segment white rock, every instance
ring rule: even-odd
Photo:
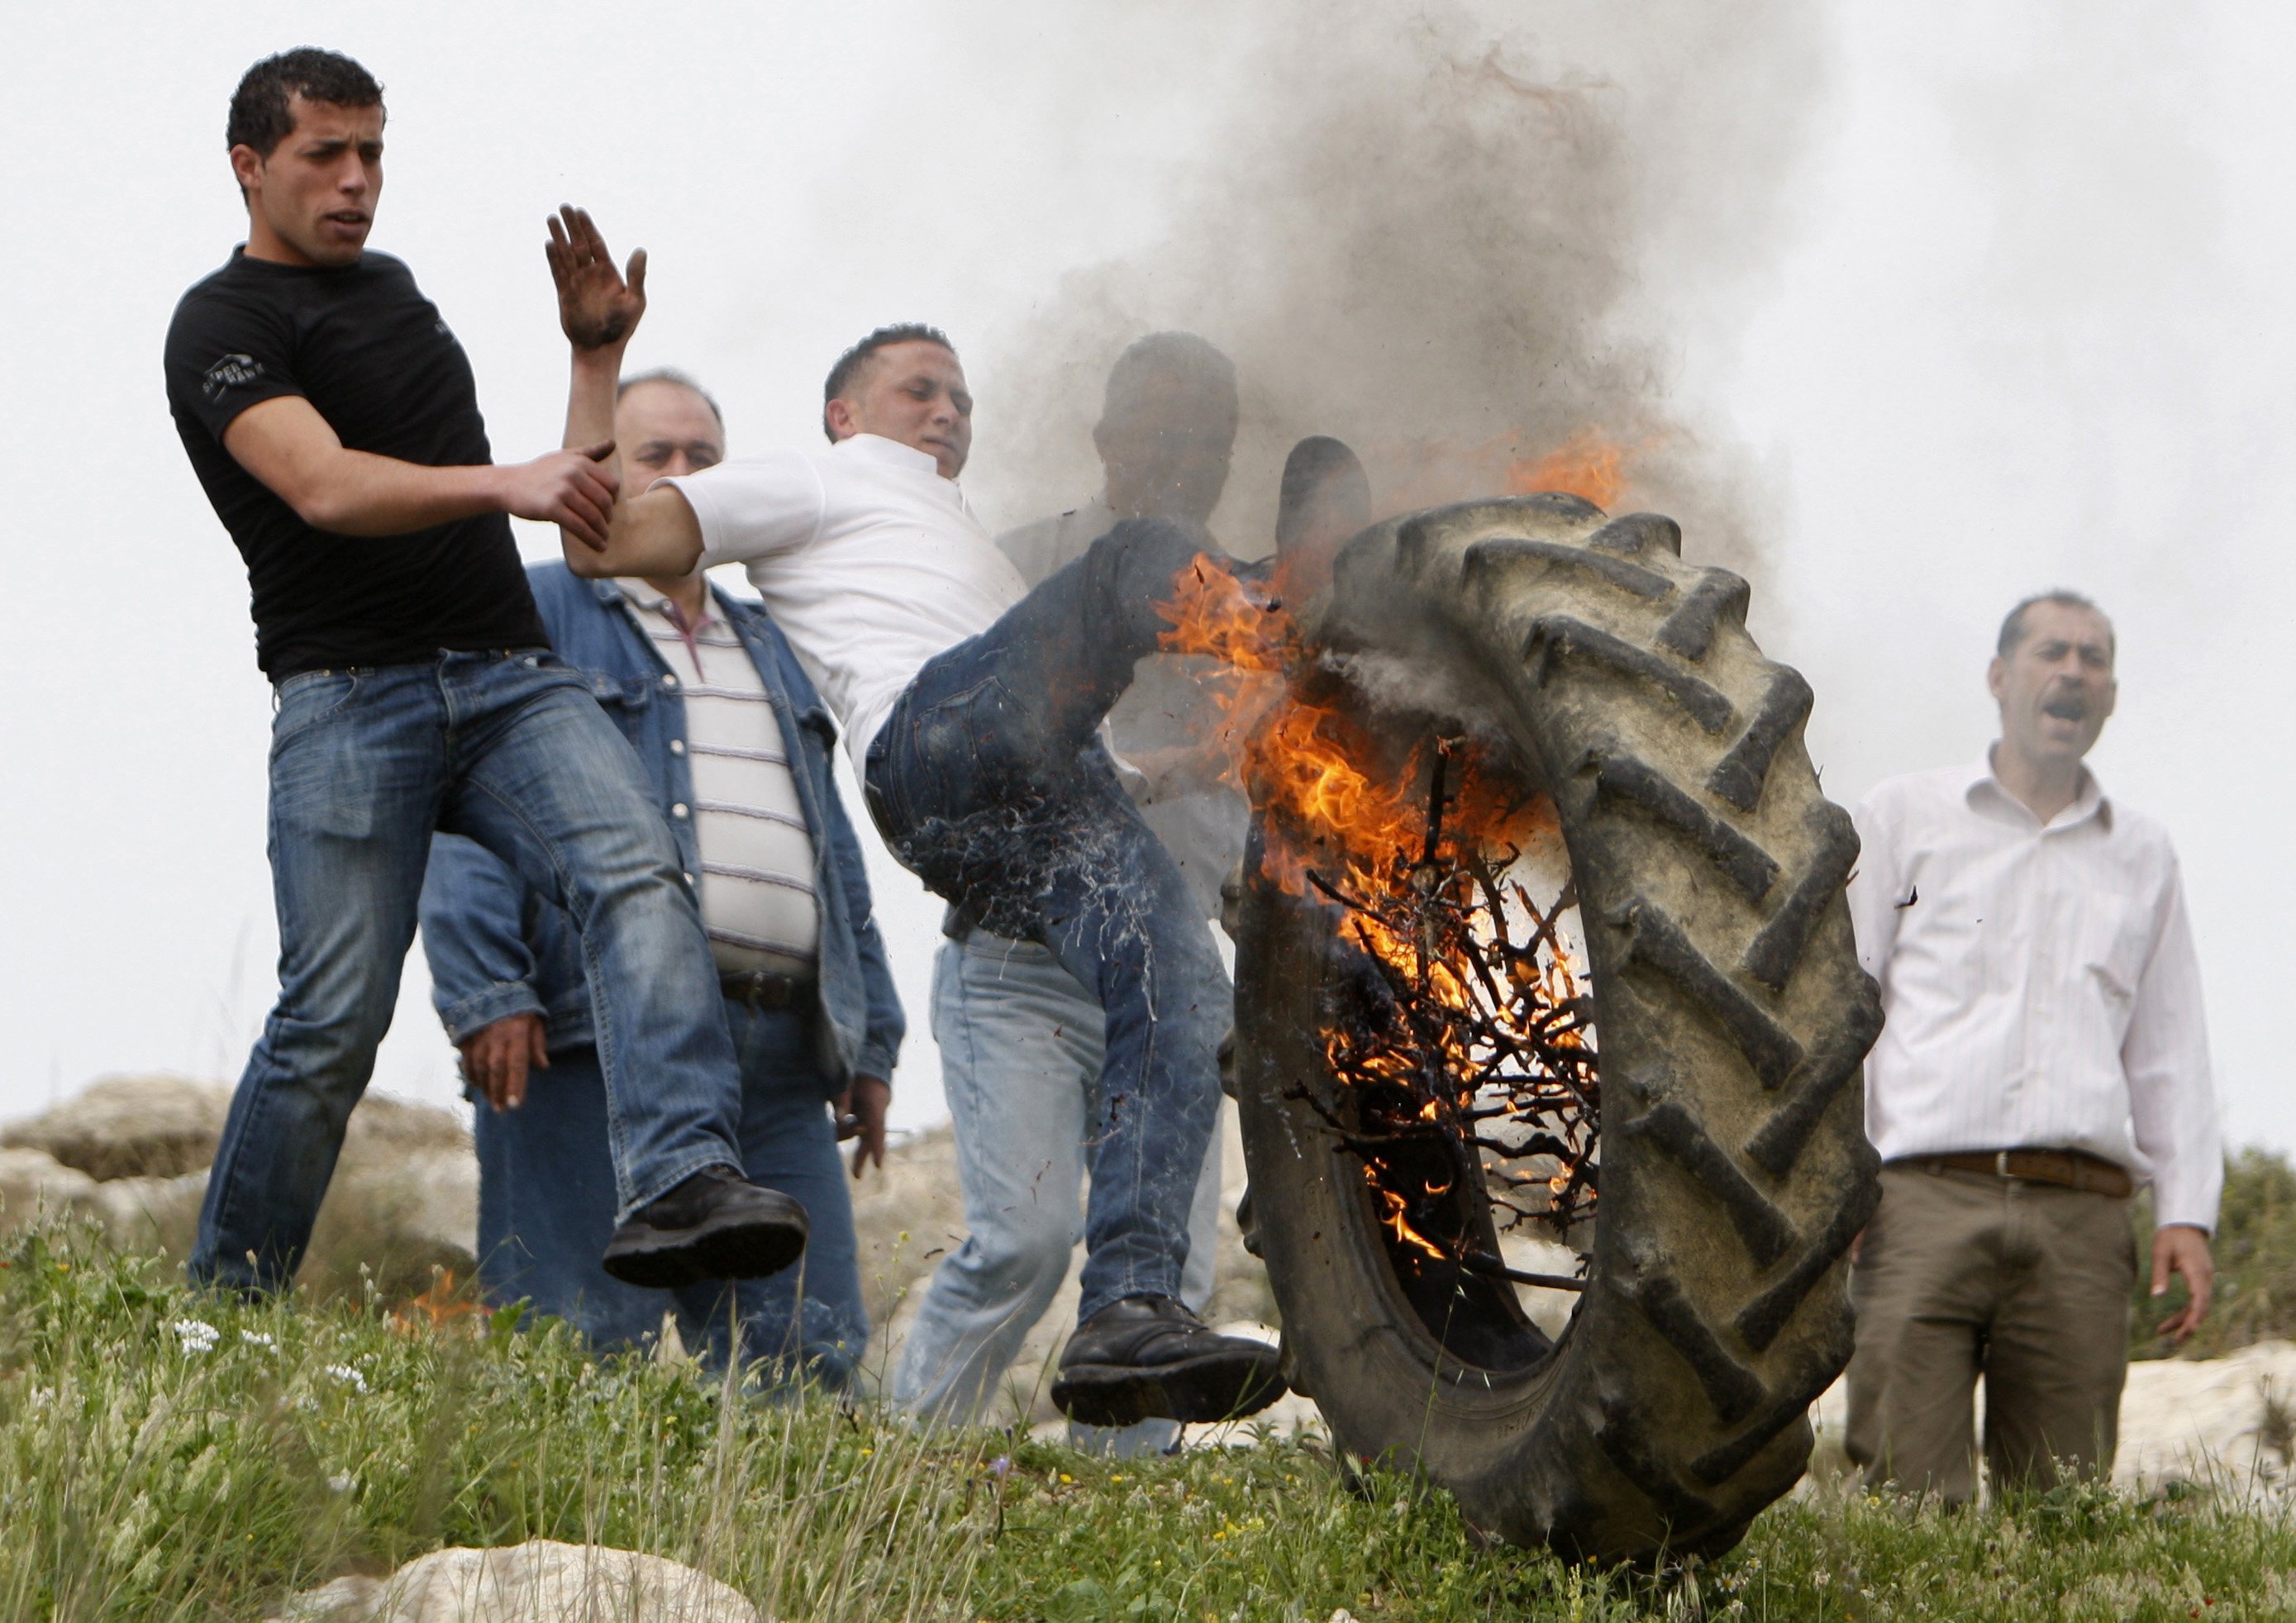
[[[230,1102],[230,1087],[168,1074],[105,1077],[36,1117],[0,1128],[0,1143],[44,1151],[65,1165],[80,1169],[99,1181],[132,1176],[171,1177],[205,1167],[212,1159]]]
[[[2131,1365],[2122,1405],[2115,1480],[2128,1487],[2151,1490],[2172,1481],[2185,1481],[2239,1495],[2290,1489],[2291,1445],[2296,1445],[2296,1344],[2277,1340],[2252,1345],[2215,1360],[2147,1360]]]
[[[102,1222],[116,1244],[126,1250],[143,1251],[184,1247],[195,1227],[209,1178],[203,1168],[175,1177],[144,1176],[119,1178],[95,1184],[87,1209]]]
[[[85,1172],[63,1165],[44,1151],[24,1147],[0,1148],[0,1225],[13,1227],[43,1214],[85,1209],[98,1186]]]
[[[359,1214],[359,1222],[384,1228],[398,1237],[395,1243],[450,1248],[474,1258],[477,1250],[478,1169],[474,1151],[465,1145],[413,1144],[384,1147],[371,1142],[346,1147],[329,1200]]]
[[[347,1577],[293,1599],[269,1623],[762,1623],[758,1611],[731,1587],[688,1567],[645,1553],[549,1541],[536,1541],[500,1549],[447,1548],[414,1560],[386,1579]]]
[[[40,1212],[73,1211],[93,1217],[125,1249],[184,1257],[190,1250],[211,1159],[232,1098],[229,1086],[164,1075],[105,1078],[36,1117],[0,1127],[0,1226],[15,1226]],[[314,1256],[427,1258],[467,1275],[476,1251],[477,1168],[470,1136],[461,1119],[451,1112],[372,1093],[354,1110],[314,1240]]]
[[[1512,1232],[1500,1237],[1501,1258],[1508,1266],[1521,1271],[1568,1278],[1576,1275],[1580,1259],[1577,1252],[1534,1232]],[[1578,1304],[1580,1292],[1528,1286],[1518,1287],[1518,1296],[1529,1319],[1551,1339],[1560,1338]]]

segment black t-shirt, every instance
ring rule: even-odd
[[[259,667],[275,682],[306,669],[425,662],[442,651],[548,646],[504,513],[489,513],[401,536],[353,538],[315,529],[234,460],[222,444],[225,429],[245,408],[281,395],[306,397],[348,448],[436,467],[492,462],[466,355],[400,260],[371,250],[346,269],[299,267],[253,258],[236,250],[230,262],[184,294],[171,322],[165,355],[168,402],[193,469],[249,568]]]

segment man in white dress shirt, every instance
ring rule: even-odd
[[[1210,1332],[1179,1301],[1191,1203],[1218,1112],[1217,1047],[1229,1022],[1227,978],[1187,884],[1125,794],[1097,732],[1109,709],[1169,625],[1157,611],[1204,550],[1199,537],[1154,520],[1124,522],[1033,592],[998,551],[955,484],[971,447],[972,398],[953,347],[933,328],[880,328],[840,357],[824,388],[827,449],[785,449],[660,482],[613,507],[606,544],[563,530],[567,564],[578,576],[682,577],[698,565],[738,561],[843,728],[877,824],[897,858],[992,935],[1039,941],[1097,996],[1105,1021],[1101,1102],[1079,1315],[1051,1394],[1070,1418],[1091,1426],[1215,1421],[1258,1410],[1283,1391],[1272,1346]],[[553,222],[549,257],[574,357],[567,430],[590,446],[608,438],[623,348],[644,311],[642,255],[621,275],[588,217],[570,208]]]
[[[1972,1389],[1986,1381],[1985,1459],[1996,1491],[2053,1486],[2062,1462],[2084,1477],[2110,1471],[2136,1268],[2128,1196],[2146,1180],[2155,1190],[2150,1288],[2157,1297],[2181,1274],[2190,1298],[2160,1331],[2182,1341],[2208,1311],[2222,1159],[2197,971],[2176,857],[2161,827],[2106,795],[2082,763],[2115,706],[2114,631],[2103,614],[2079,594],[2055,591],[2021,602],[2004,621],[1988,682],[2001,714],[2001,737],[1984,760],[1882,782],[1857,811],[1864,855],[1849,892],[1862,962],[1880,982],[1888,1024],[1866,1065],[1867,1129],[1883,1161],[1882,1202],[1855,1255],[1857,1349],[1849,1372],[1849,1451],[1868,1479],[1963,1504],[1974,1495]]]

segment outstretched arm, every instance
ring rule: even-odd
[[[633,252],[626,273],[618,271],[599,232],[586,212],[568,205],[548,222],[551,240],[545,249],[558,294],[562,324],[572,349],[565,443],[568,447],[605,445],[604,466],[619,479],[619,461],[612,448],[614,410],[624,351],[644,311],[645,250]],[[568,569],[579,577],[678,577],[691,572],[703,551],[700,527],[685,498],[663,485],[630,499],[612,502],[596,530],[562,524],[562,539]]]
[[[354,537],[386,537],[408,533],[483,513],[503,512],[561,525],[568,533],[604,537],[616,476],[598,463],[596,445],[549,454],[525,464],[430,466],[347,448],[320,413],[301,395],[280,395],[250,406],[233,420],[223,434],[224,447],[237,462],[316,529]]]

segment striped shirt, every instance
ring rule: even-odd
[[[1864,848],[1849,894],[1861,961],[1880,983],[1888,1022],[1866,1066],[1867,1131],[1882,1158],[2021,1148],[2076,1148],[2120,1164],[2154,1184],[2157,1222],[2214,1228],[2222,1179],[2221,1143],[2196,963],[2175,853],[2159,824],[2107,799],[2086,769],[2079,799],[2045,826],[1995,778],[1989,762],[1885,780],[1856,813]]]
[[[814,967],[820,933],[814,843],[786,753],[783,731],[764,683],[739,635],[709,608],[698,626],[681,629],[667,597],[638,580],[619,581],[636,621],[678,683],[685,704],[685,736],[669,746],[689,758],[693,802],[672,806],[672,817],[692,819],[700,853],[699,894],[705,926],[720,970],[809,974]]]

